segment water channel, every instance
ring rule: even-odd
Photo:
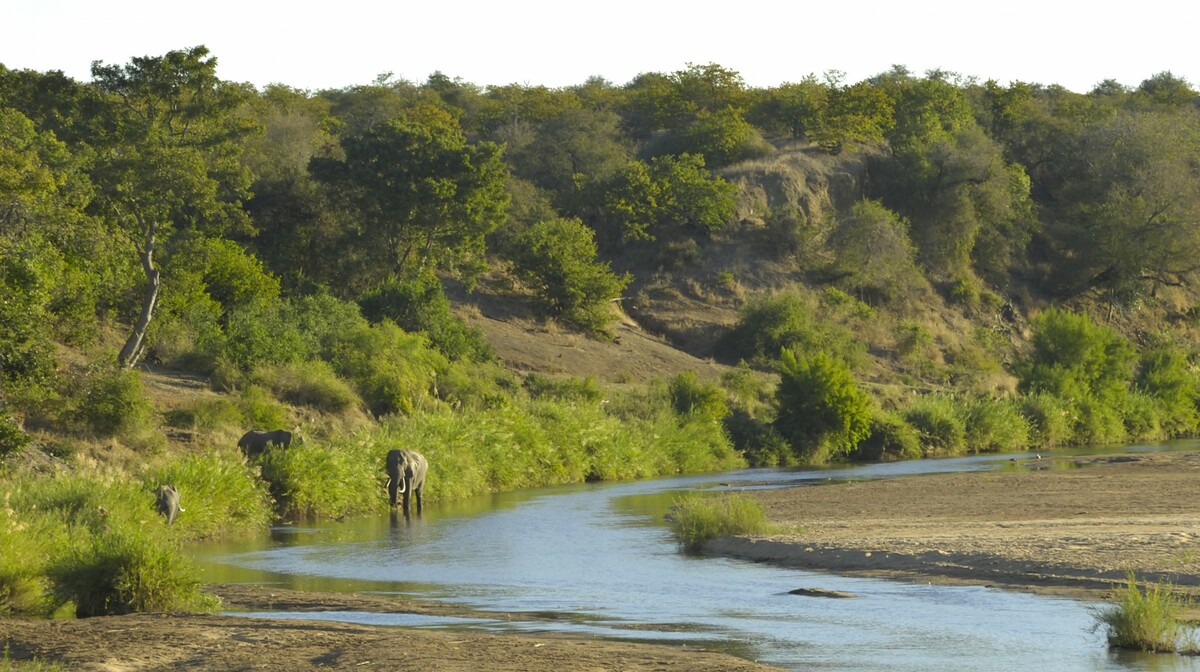
[[[1086,603],[979,587],[955,587],[836,576],[723,559],[692,557],[679,553],[661,517],[680,491],[695,489],[738,489],[820,484],[831,479],[868,479],[907,474],[992,469],[1011,464],[1007,456],[978,456],[862,466],[832,470],[753,470],[630,483],[583,485],[503,494],[469,502],[427,507],[423,517],[410,523],[385,516],[342,523],[277,527],[264,539],[205,546],[196,552],[210,582],[272,584],[298,589],[372,591],[462,604],[496,616],[472,619],[349,612],[269,614],[274,617],[318,618],[371,624],[513,632],[551,631],[606,638],[647,640],[719,650],[786,669],[912,671],[1109,670],[1200,671],[1200,660],[1184,656],[1110,653]],[[798,586],[850,592],[855,599],[824,599],[787,594]],[[1189,443],[1141,448],[1147,450],[1200,447]]]

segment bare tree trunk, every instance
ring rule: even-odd
[[[146,334],[158,301],[161,286],[160,273],[154,266],[153,257],[155,242],[155,226],[150,224],[147,228],[146,243],[141,252],[141,261],[147,281],[147,286],[140,315],[132,331],[118,357],[118,363],[125,368],[132,368],[143,355]]]

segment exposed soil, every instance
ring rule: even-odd
[[[877,481],[849,482],[748,493],[762,504],[770,521],[787,526],[802,526],[802,533],[711,541],[705,552],[844,574],[863,574],[935,582],[983,584],[1050,594],[1102,599],[1133,570],[1139,580],[1171,583],[1181,592],[1200,596],[1200,500],[1196,496],[1200,475],[1200,452],[1177,452],[1148,455],[1016,460],[1005,471],[927,475]]]
[[[66,664],[68,669],[110,672],[154,670],[203,670],[217,672],[241,670],[350,670],[405,669],[456,672],[498,671],[559,672],[566,670],[623,670],[638,671],[681,670],[751,672],[776,669],[723,654],[676,646],[540,635],[518,636],[335,623],[324,621],[181,614],[138,614],[75,620],[0,620],[0,649],[7,647],[10,662],[36,660]],[[212,586],[229,610],[306,612],[341,610],[469,616],[474,613],[454,605],[405,601],[370,595],[306,592],[241,586]]]

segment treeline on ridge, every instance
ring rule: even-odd
[[[853,84],[832,73],[766,88],[748,87],[737,73],[715,64],[641,75],[621,86],[595,78],[572,87],[480,86],[435,73],[421,85],[384,76],[369,84],[316,92],[222,81],[206,47],[94,66],[91,81],[0,67],[0,381],[4,387],[0,454],[16,452],[41,431],[159,443],[146,418],[133,365],[148,360],[206,376],[216,388],[241,395],[225,412],[242,424],[285,421],[275,403],[386,418],[439,408],[494,409],[538,386],[500,368],[484,337],[453,316],[444,283],[470,290],[488,272],[502,272],[541,314],[600,339],[610,336],[614,302],[708,258],[712,249],[754,240],[759,257],[789,271],[775,294],[730,269],[716,273],[717,284],[735,291],[740,316],[710,352],[735,367],[719,382],[682,376],[658,386],[657,397],[679,414],[702,413],[754,464],[923,455],[1194,434],[1196,429],[1195,320],[1190,289],[1200,251],[1200,98],[1187,82],[1164,71],[1131,88],[1107,80],[1085,94],[1039,84],[980,82],[941,71],[918,76],[899,67]],[[745,168],[796,155],[825,171],[829,208],[746,188]],[[933,304],[981,326],[992,314],[1006,317],[947,346],[929,322]],[[1114,316],[1136,315],[1150,305],[1174,318],[1153,328],[1119,329]],[[64,367],[61,348],[94,353],[119,340],[119,350]],[[1002,394],[978,384],[981,371],[1015,379]],[[195,411],[165,420],[195,427]]]

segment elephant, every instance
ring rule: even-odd
[[[180,495],[177,489],[172,485],[167,484],[165,485],[160,485],[156,493],[156,504],[157,510],[166,518],[168,526],[174,523],[179,513],[186,511],[180,505]]]
[[[304,444],[304,438],[290,431],[280,429],[271,431],[252,430],[243,435],[238,442],[238,446],[248,458],[258,457],[271,443],[287,448],[294,442]]]
[[[386,464],[386,469],[388,476],[388,489],[391,506],[396,507],[398,493],[403,494],[402,504],[404,514],[408,515],[410,508],[410,493],[415,494],[417,514],[422,512],[423,487],[428,467],[428,463],[425,457],[416,451],[404,450],[392,450],[387,453]]]

